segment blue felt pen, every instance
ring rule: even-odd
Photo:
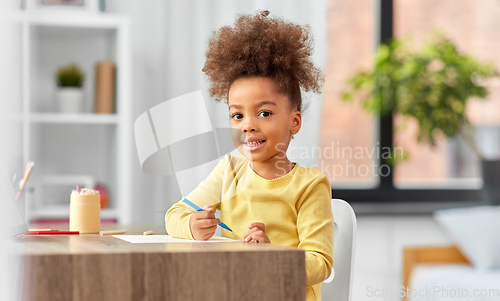
[[[185,203],[191,207],[198,211],[204,211],[204,210],[195,204],[185,198],[183,200],[184,204]],[[229,227],[222,222],[221,221],[219,225],[223,228],[229,231],[233,232]]]

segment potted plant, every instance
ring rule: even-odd
[[[466,115],[466,103],[473,98],[483,99],[489,94],[485,85],[485,80],[499,75],[493,64],[480,62],[471,55],[461,54],[450,40],[440,33],[434,33],[422,49],[416,49],[411,46],[408,39],[394,39],[390,43],[381,45],[375,55],[373,70],[358,72],[348,80],[348,87],[341,97],[346,101],[351,101],[355,98],[359,98],[364,108],[370,113],[384,117],[400,114],[404,117],[417,119],[418,125],[417,142],[428,143],[434,147],[436,140],[436,135],[439,131],[447,137],[461,136],[474,152],[482,161],[484,187],[490,202],[496,203],[500,202],[500,190],[492,192],[495,188],[500,187],[500,160],[487,160],[473,139],[473,128]],[[397,158],[391,158],[395,164]]]
[[[59,68],[56,74],[56,80],[58,87],[56,95],[59,111],[65,113],[78,113],[82,111],[83,95],[83,91],[82,87],[85,79],[85,74],[77,64],[71,64],[70,65]]]

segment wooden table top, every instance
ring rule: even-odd
[[[25,255],[75,254],[137,253],[178,252],[216,252],[261,251],[281,251],[304,252],[304,250],[270,244],[263,244],[236,242],[221,242],[216,243],[210,242],[162,243],[133,244],[110,235],[90,234],[81,234],[77,235],[21,235],[13,239],[11,244],[12,250]],[[167,235],[165,228],[141,226],[128,226],[106,225],[101,227],[101,230],[126,230],[126,235],[139,235],[148,230],[153,230],[155,235]],[[46,228],[62,230],[67,230],[67,226],[46,226]]]

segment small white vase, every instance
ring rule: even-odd
[[[83,106],[83,89],[76,87],[60,87],[57,91],[56,96],[58,104],[59,112],[64,113],[81,113]]]

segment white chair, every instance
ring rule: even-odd
[[[333,259],[334,262],[332,272],[329,278],[325,280],[322,286],[322,296],[323,300],[350,301],[352,293],[352,285],[354,262],[355,242],[356,230],[357,226],[355,213],[350,205],[346,201],[339,199],[332,199],[332,207],[334,219],[334,236]]]

